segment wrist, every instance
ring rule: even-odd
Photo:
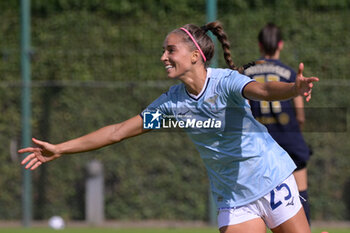
[[[294,83],[292,93],[293,91],[293,98],[299,96],[299,93],[298,88],[296,83]]]
[[[54,145],[54,149],[56,155],[57,154],[63,155],[64,154],[64,150],[62,144],[57,144],[59,145]]]

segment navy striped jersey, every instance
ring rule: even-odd
[[[292,100],[287,100],[285,101],[274,101],[270,102],[264,101],[250,101],[253,115],[257,120],[266,126],[271,135],[292,157],[297,156],[298,158],[306,161],[309,157],[309,149],[305,142],[300,130],[299,123],[297,122],[296,115]],[[259,82],[279,81],[286,82],[295,82],[296,76],[296,72],[292,69],[284,64],[280,60],[270,59],[264,59],[265,63],[248,68],[245,72],[246,75]]]

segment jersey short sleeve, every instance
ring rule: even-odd
[[[231,98],[246,98],[243,93],[246,86],[248,83],[256,81],[247,76],[243,75],[236,71],[232,71],[228,76],[224,77],[222,84],[222,88],[226,95]]]
[[[142,119],[144,117],[144,113],[147,112],[153,112],[158,111],[163,115],[169,115],[169,99],[168,97],[169,93],[167,92],[165,93],[164,93],[160,96],[148,106],[142,111],[140,115],[141,115]]]
[[[143,118],[145,112],[152,112],[159,111],[162,115],[163,116],[169,116],[174,115],[173,110],[175,108],[176,104],[175,104],[178,97],[178,93],[181,88],[183,88],[184,87],[180,84],[178,85],[172,86],[168,91],[164,93],[155,100],[140,113],[141,117]]]

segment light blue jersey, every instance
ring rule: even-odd
[[[230,69],[214,69],[208,68],[205,86],[199,95],[194,96],[187,92],[184,84],[172,86],[167,93],[163,94],[143,111],[142,116],[146,112],[158,110],[163,116],[170,116],[178,122],[182,122],[182,125],[196,146],[207,170],[214,199],[218,208],[242,206],[256,200],[265,195],[289,176],[295,170],[295,165],[288,155],[271,137],[264,126],[255,120],[251,112],[248,102],[242,94],[245,86],[253,80]]]

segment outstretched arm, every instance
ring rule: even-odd
[[[21,149],[17,152],[22,153],[31,153],[22,161],[22,165],[28,164],[24,168],[34,170],[42,164],[56,159],[60,157],[64,154],[69,154],[82,152],[94,150],[123,140],[143,133],[148,131],[144,130],[142,125],[143,121],[140,115],[134,117],[121,123],[104,127],[98,130],[78,138],[61,143],[56,145],[41,141],[33,138],[33,142],[39,147],[30,147]]]
[[[309,101],[311,98],[311,91],[313,86],[313,82],[319,81],[318,77],[304,77],[302,73],[304,69],[304,64],[300,62],[297,77],[295,83],[275,82],[264,82],[266,83],[252,82],[247,84],[243,91],[245,96],[249,99],[258,101],[261,100],[269,101],[282,100],[293,98],[300,95],[306,97],[306,101]]]

